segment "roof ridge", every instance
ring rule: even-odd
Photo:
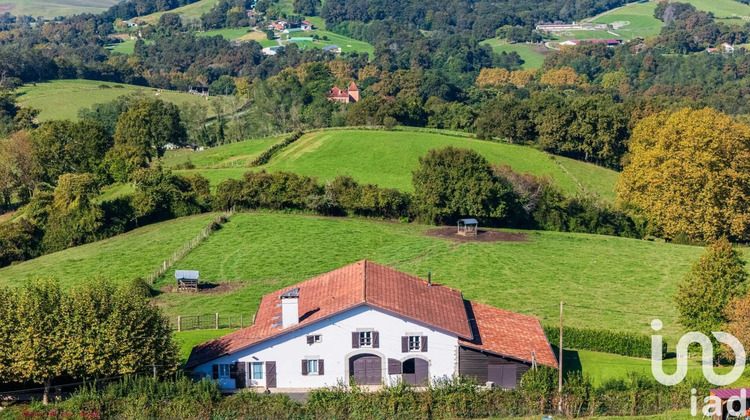
[[[367,302],[367,261],[365,258],[363,261],[363,302]]]

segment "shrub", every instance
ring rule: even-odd
[[[563,347],[568,348],[596,351],[633,357],[646,358],[651,358],[651,339],[648,335],[629,332],[618,332],[600,329],[579,328],[571,327],[563,327]],[[546,335],[552,339],[559,336],[559,328],[554,326],[545,326],[544,328]],[[662,356],[666,356],[667,348],[666,343],[663,343]]]

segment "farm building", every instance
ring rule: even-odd
[[[618,39],[586,39],[584,40],[570,40],[562,42],[558,45],[565,46],[573,46],[578,45],[583,42],[596,43],[603,43],[610,47],[613,47],[622,44],[622,40]]]
[[[177,287],[178,291],[198,291],[199,271],[187,270],[175,270],[175,278],[177,282]]]
[[[347,90],[343,90],[337,87],[332,88],[328,96],[328,100],[343,103],[356,103],[359,99],[359,91],[357,86],[353,81],[349,86]]]
[[[475,219],[460,219],[457,223],[457,234],[464,236],[472,236],[478,234],[478,221]]]
[[[314,25],[311,23],[305,20],[303,20],[302,22],[301,20],[300,28],[305,31],[310,31],[315,29]]]
[[[717,408],[719,408],[712,417],[712,420],[724,420],[730,418],[747,418],[747,413],[741,410],[741,407],[750,407],[750,388],[735,388],[731,389],[712,389],[710,392],[710,396],[716,399],[717,404]],[[730,410],[738,413],[740,415],[731,415]]]
[[[339,45],[331,44],[333,45],[329,45],[323,48],[323,51],[335,53],[333,54],[339,54],[342,52],[341,47],[337,46]]]
[[[311,389],[349,383],[351,376],[360,385],[375,385],[395,383],[421,384],[438,379],[465,376],[502,388],[516,388],[523,373],[536,364],[557,367],[557,362],[539,321],[535,318],[464,300],[461,292],[366,260],[363,260],[263,296],[253,325],[193,348],[186,366],[196,378],[208,377],[218,381],[224,389],[250,388]]]
[[[282,48],[279,46],[273,46],[271,47],[266,47],[262,49],[262,53],[265,55],[276,55],[279,48]]]

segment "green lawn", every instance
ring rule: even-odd
[[[95,104],[111,101],[122,95],[138,94],[147,97],[157,98],[180,105],[184,103],[204,103],[210,106],[209,102],[221,100],[220,96],[207,99],[203,97],[182,92],[157,89],[139,86],[80,79],[58,80],[30,85],[26,85],[17,90],[21,94],[17,100],[21,105],[28,106],[41,110],[38,119],[42,121],[54,119],[77,119],[78,109],[90,107]],[[208,106],[207,117],[213,116],[214,112],[212,107]],[[101,86],[110,86],[105,89]]]
[[[216,166],[223,166],[242,165],[246,166],[261,153],[276,143],[282,140],[284,136],[274,137],[255,139],[208,148],[203,151],[193,151],[185,149],[167,151],[162,161],[165,166],[171,167],[190,162],[199,168],[206,168]]]
[[[244,27],[242,28],[228,28],[213,30],[202,32],[196,33],[196,36],[202,37],[215,36],[219,35],[228,40],[234,40],[246,36],[253,31],[251,28]],[[265,34],[262,35],[265,37]]]
[[[34,278],[54,276],[66,287],[80,282],[85,279],[100,276],[108,277],[120,283],[139,277],[145,277],[158,267],[161,263],[201,231],[216,215],[204,214],[147,226],[116,237],[47,255],[0,269],[0,286],[19,285],[29,278]]]
[[[504,52],[509,53],[514,51],[518,53],[524,61],[523,68],[526,69],[536,69],[541,67],[543,63],[545,55],[550,52],[541,44],[532,44],[522,43],[510,44],[503,40],[497,38],[493,38],[481,42],[480,44],[485,44],[490,46],[494,52],[500,54]]]
[[[529,231],[529,242],[461,243],[425,236],[428,226],[354,219],[344,219],[261,213],[235,214],[230,222],[177,264],[176,269],[200,270],[202,280],[215,283],[238,282],[236,289],[228,292],[189,294],[164,293],[155,299],[170,316],[219,312],[223,313],[253,315],[263,294],[364,258],[421,276],[432,270],[434,280],[462,290],[465,297],[489,304],[538,316],[546,323],[557,323],[559,300],[566,301],[566,325],[650,333],[650,320],[659,316],[665,323],[665,336],[675,337],[679,329],[674,320],[675,312],[672,298],[676,284],[701,253],[702,248],[602,236]],[[157,286],[171,284],[173,275],[169,274]]]
[[[181,7],[170,10],[168,13],[176,13],[182,18],[183,22],[200,19],[199,18],[204,14],[211,10],[218,0],[201,0],[194,3]],[[156,24],[161,16],[161,15],[168,12],[158,12],[134,19],[140,22],[142,21],[151,24]]]
[[[342,52],[364,52],[373,55],[374,53],[374,47],[369,43],[340,35],[333,32],[318,29],[313,31],[292,34],[292,36],[309,37],[317,34],[321,39],[311,42],[303,42],[298,45],[303,46],[308,45],[317,48],[323,48],[330,45],[337,45],[341,48]],[[286,39],[286,34],[282,35],[282,39]],[[328,38],[325,40],[322,38],[324,37]]]
[[[565,157],[555,156],[554,159],[578,181],[582,185],[585,192],[594,193],[611,202],[616,201],[616,193],[614,188],[619,176],[619,172],[608,170],[603,170],[600,166]]]
[[[46,18],[53,18],[59,16],[67,16],[75,14],[88,13],[99,13],[118,3],[120,0],[3,0],[0,4],[0,13],[9,12],[14,15],[26,15],[35,17],[42,16]]]
[[[176,332],[172,335],[180,348],[180,360],[183,365],[187,360],[193,347],[204,342],[214,339],[235,331],[237,329],[220,329],[218,330],[198,330],[190,331]]]
[[[126,54],[131,54],[134,52],[134,48],[137,40],[131,39],[126,40],[126,41],[110,45],[106,47],[106,48],[115,53]],[[145,44],[148,45],[152,44],[156,41],[150,40],[144,40]]]

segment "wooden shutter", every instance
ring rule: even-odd
[[[247,362],[237,362],[236,375],[236,388],[245,388],[246,386],[247,366]]]
[[[214,380],[219,379],[219,368],[218,364],[213,364],[212,367],[212,377]]]
[[[318,373],[319,375],[323,375],[324,373],[324,360],[320,359],[318,361]]]
[[[265,361],[266,369],[266,388],[276,388],[277,381],[276,380],[276,361]]]
[[[305,338],[307,339],[307,344],[313,344],[314,342],[314,337],[313,335],[309,335]]]
[[[359,348],[359,333],[357,332],[352,332],[352,348]]]
[[[427,352],[428,350],[428,337],[426,336],[422,336],[421,339],[421,352]]]
[[[303,359],[301,362],[301,371],[303,376],[307,376],[308,374],[308,369],[307,360]]]
[[[396,359],[389,358],[388,361],[388,374],[390,375],[394,375],[401,374],[402,372],[402,365],[400,361]]]
[[[373,331],[372,334],[372,347],[375,348],[379,348],[379,332],[375,331]]]
[[[229,378],[232,379],[236,379],[237,375],[237,363],[234,363],[229,365]]]
[[[408,336],[402,336],[401,339],[401,349],[402,353],[407,353],[408,351]]]

